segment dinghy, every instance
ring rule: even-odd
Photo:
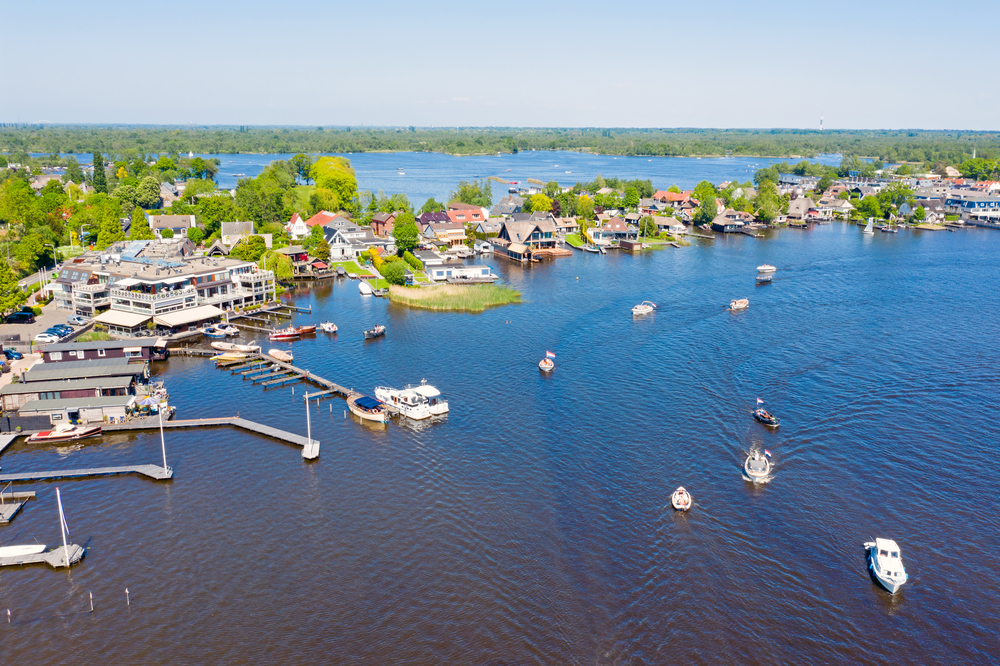
[[[754,410],[753,414],[756,420],[761,423],[768,426],[777,427],[780,422],[778,419],[762,407],[759,407]]]
[[[684,512],[689,511],[693,504],[693,498],[682,485],[675,490],[671,497],[671,505],[675,510]]]
[[[0,547],[0,558],[14,557],[18,557],[30,555],[39,554],[45,551],[45,545],[19,545],[13,546]]]

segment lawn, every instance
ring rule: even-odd
[[[432,287],[403,287],[392,285],[390,289],[389,297],[392,302],[418,308],[442,311],[481,312],[488,308],[521,302],[521,293],[508,287],[496,285],[473,285],[469,286],[443,285]]]
[[[107,332],[91,330],[79,336],[72,341],[74,342],[103,341],[108,341],[113,339]]]
[[[300,186],[292,187],[292,192],[295,197],[296,208],[300,210],[307,210],[309,207],[309,199],[316,187],[315,185]]]
[[[382,278],[376,278],[368,281],[372,288],[377,290],[387,288],[390,286],[390,283],[386,280]]]
[[[565,239],[567,243],[575,247],[584,247],[585,243],[579,234],[568,234]]]
[[[331,262],[330,265],[331,270],[335,270],[339,267],[343,267],[347,273],[354,273],[359,275],[370,276],[374,275],[373,273],[361,267],[354,261],[347,261],[345,262]]]

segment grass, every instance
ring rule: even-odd
[[[72,340],[75,342],[100,341],[107,341],[113,339],[109,333],[98,331],[89,331]]]
[[[376,278],[368,281],[373,289],[382,289],[387,288],[391,285],[387,280],[380,278]]]
[[[521,302],[521,294],[517,290],[497,285],[473,285],[469,286],[443,285],[432,287],[407,288],[394,285],[390,287],[389,299],[393,302],[413,307],[439,311],[482,312],[488,308]]]
[[[566,242],[575,247],[584,247],[585,243],[579,234],[567,234],[566,239],[565,237]]]
[[[292,192],[295,197],[296,209],[305,210],[309,208],[309,198],[316,188],[315,184],[305,186],[296,186],[292,188]]]
[[[371,276],[374,274],[361,267],[354,261],[348,261],[344,262],[331,262],[329,265],[331,270],[335,270],[339,267],[343,267],[347,273],[353,273],[366,276]]]

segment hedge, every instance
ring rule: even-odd
[[[421,261],[417,258],[411,252],[407,250],[403,255],[404,260],[415,270],[423,270],[423,266]]]

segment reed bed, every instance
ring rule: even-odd
[[[411,307],[442,311],[481,312],[489,308],[521,302],[521,293],[511,288],[497,285],[474,285],[468,286],[448,285],[420,288],[410,288],[392,285],[389,294],[390,301]]]

